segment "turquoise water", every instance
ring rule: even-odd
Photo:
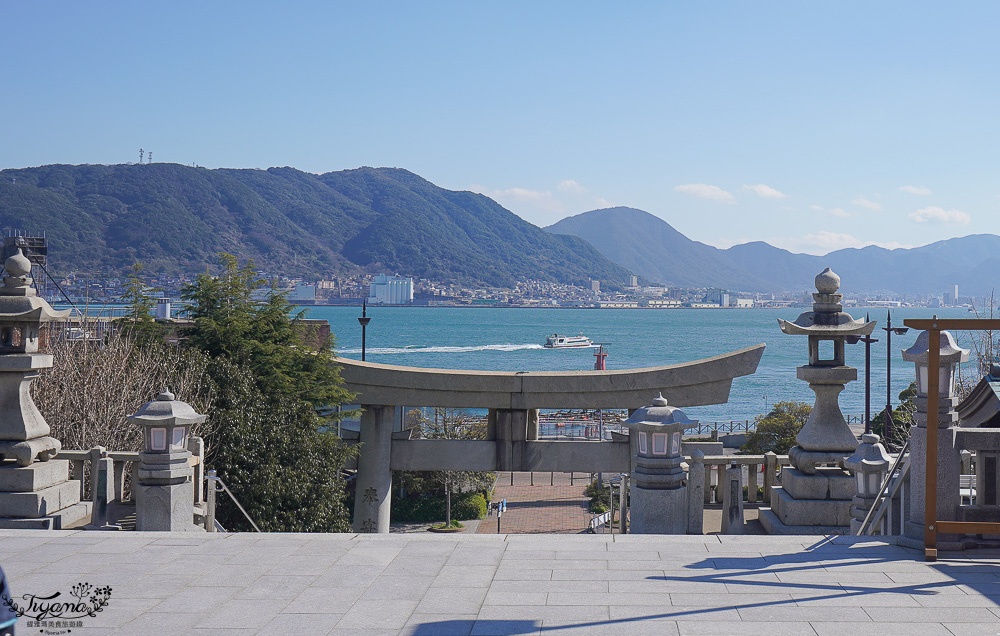
[[[608,369],[637,368],[687,362],[762,343],[768,345],[755,375],[734,380],[728,404],[684,409],[693,420],[716,421],[751,419],[775,402],[785,400],[814,401],[806,383],[795,379],[795,367],[806,363],[807,338],[781,334],[776,318],[795,320],[801,309],[700,309],[644,310],[368,307],[367,354],[368,361],[409,366],[463,369],[516,371],[576,370],[593,369],[593,349],[544,350],[545,335],[582,333],[595,341],[608,343]],[[356,307],[309,307],[306,317],[328,320],[337,339],[338,356],[360,360],[361,329],[357,321],[361,309]],[[881,341],[872,345],[872,415],[885,405],[885,333],[879,328],[885,325],[885,309],[870,309],[871,317],[879,322],[874,336]],[[859,380],[849,384],[840,397],[844,414],[864,413],[864,344],[847,345],[847,363],[858,368]],[[913,365],[902,362],[899,351],[913,344],[917,334],[913,331],[892,338],[893,399],[913,379]],[[901,326],[904,318],[928,318],[936,312],[941,317],[964,318],[970,315],[963,309],[902,308],[893,310],[893,326]],[[851,309],[854,317],[864,317],[866,309]]]

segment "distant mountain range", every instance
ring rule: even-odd
[[[682,287],[719,287],[731,290],[773,292],[809,289],[814,275],[829,265],[844,279],[845,291],[865,293],[938,294],[958,283],[962,295],[989,295],[1000,273],[1000,236],[976,235],[942,241],[918,248],[889,250],[876,247],[841,250],[822,256],[795,254],[757,241],[723,250],[689,239],[661,219],[641,210],[623,207],[591,211],[562,220],[544,230],[528,223],[489,198],[476,193],[445,190],[404,169],[367,167],[317,175],[290,168],[212,170],[165,163],[130,165],[56,165],[0,171],[0,227],[47,233],[51,268],[62,275],[75,270],[97,276],[123,274],[138,260],[151,272],[193,273],[215,264],[220,250],[254,260],[265,272],[308,277],[381,271],[467,285],[510,287],[516,280],[535,279],[586,286],[589,279],[600,280],[604,289],[622,288],[631,271],[647,281]]]
[[[683,287],[718,287],[734,290],[771,292],[810,289],[814,275],[829,266],[843,278],[845,291],[864,293],[939,294],[957,283],[961,295],[989,295],[1000,281],[1000,237],[986,233],[941,241],[920,248],[890,250],[873,246],[835,251],[823,256],[795,254],[762,242],[751,242],[723,250],[689,239],[658,217],[635,208],[617,207],[587,212],[564,219],[546,228],[549,232],[575,235],[591,243],[605,256],[651,282]]]
[[[523,220],[482,194],[444,190],[406,170],[390,168],[362,168],[316,175],[289,168],[273,168],[266,170],[208,169],[163,163],[131,165],[56,165],[0,171],[0,227],[46,232],[52,269],[59,272],[122,273],[139,260],[152,272],[197,272],[214,263],[220,250],[253,260],[266,272],[303,276],[368,272],[386,272],[470,285],[511,286],[516,280],[529,278],[584,285],[592,278],[614,289],[626,283],[629,272],[603,256],[580,237],[551,234]]]

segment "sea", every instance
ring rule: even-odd
[[[641,368],[689,362],[763,343],[767,346],[755,374],[734,379],[727,404],[683,408],[688,417],[704,422],[745,421],[767,412],[777,401],[798,400],[812,404],[815,398],[805,382],[796,379],[796,367],[807,363],[807,337],[781,334],[777,319],[794,320],[804,308],[727,309],[697,308],[661,309],[601,309],[369,306],[365,356],[367,361],[406,366],[457,369],[515,371],[593,370],[595,348],[547,349],[542,346],[548,334],[585,335],[597,343],[605,343],[607,369]],[[336,355],[356,360],[361,358],[360,307],[307,307],[307,318],[328,320],[336,339]],[[871,345],[871,400],[873,418],[886,404],[886,366],[885,308],[847,308],[856,319],[868,315],[879,323],[872,335],[880,341]],[[846,346],[847,364],[858,369],[858,381],[849,383],[839,399],[845,415],[863,416],[865,401],[865,344]],[[891,395],[893,403],[914,378],[914,364],[903,362],[900,352],[913,344],[918,333],[913,330],[891,338]],[[899,328],[907,318],[971,318],[965,308],[892,308],[892,325]],[[957,333],[958,343],[969,349],[969,334]]]
[[[689,362],[763,343],[767,346],[755,374],[734,379],[727,404],[683,408],[689,418],[703,422],[745,422],[769,411],[776,402],[794,400],[813,403],[814,396],[805,382],[796,379],[796,367],[807,363],[807,337],[781,334],[777,319],[794,320],[805,308],[727,308],[625,309],[372,306],[367,307],[366,360],[393,365],[453,369],[517,371],[593,370],[596,348],[547,349],[542,346],[548,334],[585,335],[596,343],[605,343],[607,369],[643,368]],[[306,318],[328,320],[335,338],[336,355],[352,359],[361,359],[360,306],[301,306]],[[878,323],[872,336],[879,340],[871,345],[871,417],[883,409],[887,398],[885,308],[851,307],[846,310],[856,318],[868,316]],[[863,421],[865,398],[865,344],[846,345],[847,364],[858,369],[858,380],[848,384],[840,397],[841,410],[853,421]],[[913,330],[891,337],[891,399],[895,405],[898,395],[914,378],[914,366],[902,360],[900,352],[913,344],[918,334]],[[974,318],[965,308],[902,308],[891,309],[893,327],[901,327],[907,318]],[[126,309],[119,305],[106,305],[100,309],[88,308],[93,315],[120,315]],[[969,332],[954,333],[961,347],[972,348]],[[961,371],[975,374],[972,361]]]

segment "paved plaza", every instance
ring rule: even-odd
[[[512,472],[507,471],[499,474],[494,493],[494,501],[507,500],[507,510],[500,520],[501,532],[511,534],[534,533],[542,534],[559,533],[578,533],[587,532],[592,515],[589,511],[589,499],[583,494],[589,480],[589,474],[577,472],[572,480],[570,473],[544,473]],[[478,526],[478,533],[497,533],[497,516],[489,516]]]
[[[0,531],[0,557],[16,600],[26,595],[68,597],[74,583],[113,588],[107,606],[93,618],[87,617],[68,636],[117,634],[202,636],[268,634],[418,635],[423,636],[522,634],[573,636],[584,634],[780,634],[784,635],[1000,634],[1000,555],[992,553],[945,554],[938,563],[924,563],[919,553],[888,543],[842,537],[571,535],[402,535],[208,534],[60,531]],[[18,634],[68,634],[65,629],[28,627],[26,616],[18,626]]]

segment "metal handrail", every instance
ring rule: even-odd
[[[894,475],[907,453],[909,448],[910,440],[907,439],[893,463],[884,480],[874,500],[872,505],[861,524],[856,534],[858,536],[870,534],[871,527],[881,519],[887,509],[891,496],[886,496]],[[901,473],[900,480],[905,476]]]
[[[261,532],[261,530],[248,514],[236,497],[220,477],[216,476],[215,471],[209,471],[205,478],[208,482],[216,482],[221,486],[221,490],[227,493],[252,526],[257,532]],[[212,523],[217,527],[222,527],[214,518],[214,510],[210,511]],[[209,488],[215,488],[215,484],[209,484]],[[214,504],[214,496],[211,503]],[[216,489],[217,493],[220,489]]]

